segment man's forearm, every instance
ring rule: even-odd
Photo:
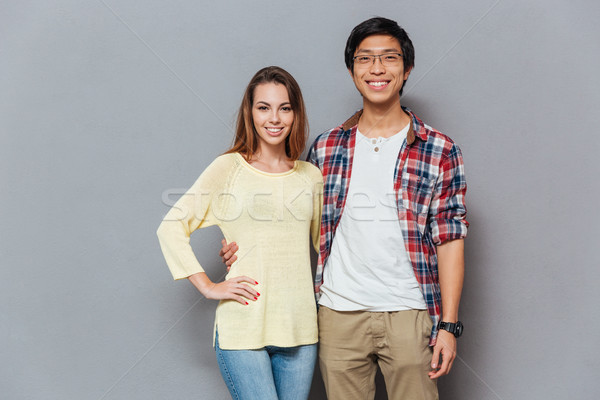
[[[437,246],[438,269],[440,289],[442,300],[442,313],[441,320],[447,322],[456,322],[458,319],[458,312],[464,278],[464,239],[457,239],[449,241]]]

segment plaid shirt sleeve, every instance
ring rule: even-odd
[[[317,141],[315,140],[311,146],[308,153],[306,161],[309,162],[314,165],[320,169],[321,169],[317,158],[317,151],[316,149],[317,145]]]
[[[441,165],[440,172],[434,190],[430,207],[430,213],[429,224],[434,244],[439,245],[448,241],[466,237],[467,233],[468,223],[465,218],[467,212],[465,203],[466,183],[463,160],[461,152],[457,144],[453,144],[446,158]]]
[[[327,147],[324,144],[329,131],[318,136],[313,143],[308,153],[306,160],[320,169],[323,174],[324,182],[321,195],[322,195],[321,222],[319,231],[318,254],[318,259],[315,274],[314,286],[317,300],[320,296],[319,289],[322,282],[324,260],[329,247],[327,239],[329,238],[328,232],[331,232],[331,223],[333,216],[333,210],[331,200],[331,196],[326,189],[327,176],[323,170],[325,155]]]
[[[338,147],[339,145],[335,140],[331,141],[330,135],[336,129],[332,129],[322,133],[315,139],[310,148],[307,156],[306,161],[311,163],[317,167],[323,172],[326,163],[325,158],[330,155],[336,151],[339,151]]]

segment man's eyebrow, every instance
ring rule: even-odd
[[[361,49],[357,50],[356,54],[362,53],[366,53],[371,54],[377,52],[375,51],[382,53],[380,54],[387,53],[401,53],[401,50],[400,50],[396,48],[391,48],[387,49],[378,50],[368,49]]]

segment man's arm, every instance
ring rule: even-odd
[[[442,302],[442,321],[454,323],[458,321],[458,312],[464,277],[464,239],[457,239],[449,241],[437,246],[438,268],[439,280]],[[431,366],[432,370],[429,374],[430,378],[435,379],[440,377],[449,373],[456,355],[457,344],[456,339],[453,334],[444,330],[439,330],[436,344],[433,350],[433,356]]]
[[[438,273],[442,302],[441,306],[442,310],[441,320],[447,322],[456,322],[458,318],[458,310],[464,276],[464,238],[467,233],[466,208],[465,204],[466,184],[462,155],[458,146],[452,144],[442,163],[430,207],[430,215],[429,226],[431,230],[432,239],[437,248]],[[432,371],[428,375],[434,379],[449,373],[456,355],[456,339],[453,334],[444,330],[439,330],[431,364]]]

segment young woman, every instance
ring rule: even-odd
[[[216,310],[214,341],[218,364],[233,399],[307,399],[311,384],[318,338],[316,312],[309,256],[310,235],[318,248],[323,181],[320,171],[309,163],[298,160],[306,141],[308,127],[304,104],[299,86],[291,75],[279,67],[266,67],[257,72],[246,89],[239,112],[233,147],[209,166],[189,190],[171,209],[158,229],[159,240],[168,265],[175,279],[187,278],[206,298],[221,300]],[[218,224],[228,242],[236,241],[238,258],[223,282],[215,283],[210,280],[198,262],[189,244],[189,235],[197,229]]]

